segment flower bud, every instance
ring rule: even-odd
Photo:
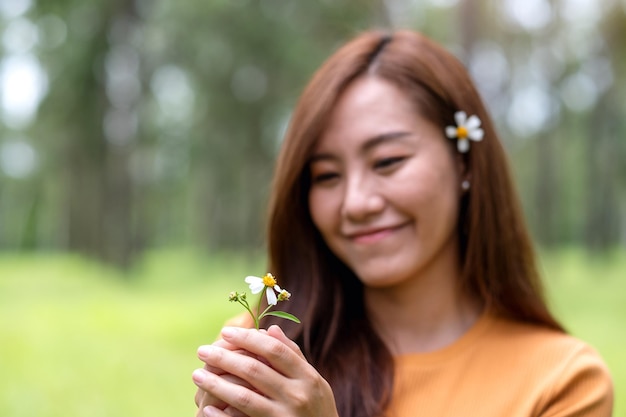
[[[283,289],[278,295],[277,299],[279,300],[277,301],[284,301],[288,300],[291,296],[291,293],[290,293],[286,290]]]

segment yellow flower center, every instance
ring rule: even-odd
[[[468,135],[468,131],[466,127],[462,126],[459,126],[457,129],[457,137],[460,139],[466,139]]]
[[[263,282],[266,287],[274,287],[277,283],[275,279],[271,273],[267,273],[263,278]]]

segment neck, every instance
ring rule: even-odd
[[[463,292],[458,286],[460,274],[457,258],[453,257],[446,262],[437,262],[427,268],[417,276],[393,287],[377,288],[365,288],[364,293],[366,309],[375,329],[394,355],[409,353],[434,351],[451,344],[465,333],[474,323],[480,314],[481,304]]]

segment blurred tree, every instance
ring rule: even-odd
[[[542,245],[584,244],[598,250],[626,243],[626,177],[625,113],[626,57],[620,43],[626,35],[625,9],[618,2],[531,1],[428,0],[420,3],[397,0],[336,1],[250,0],[91,0],[49,0],[18,10],[16,4],[0,0],[0,28],[3,32],[3,69],[9,57],[19,56],[44,68],[47,81],[37,118],[28,123],[10,123],[5,103],[0,149],[0,248],[53,248],[83,252],[125,268],[145,247],[199,245],[211,249],[231,248],[256,250],[263,245],[264,208],[275,154],[299,92],[314,70],[334,48],[363,28],[414,27],[445,44],[467,64],[493,114],[511,156],[533,232]],[[8,75],[1,70],[0,76],[6,97]]]
[[[600,84],[612,81],[611,86],[600,97],[597,104],[593,109],[587,127],[587,165],[588,169],[585,226],[585,240],[587,247],[595,251],[604,251],[626,241],[626,180],[626,147],[624,141],[626,134],[625,118],[626,114],[625,90],[626,76],[626,54],[623,47],[623,41],[626,37],[626,13],[606,13],[606,24],[602,25],[602,38],[605,42],[603,60],[597,63],[593,74],[596,84]]]
[[[275,153],[296,97],[305,80],[337,41],[351,35],[355,27],[367,27],[370,17],[369,11],[381,5],[373,1],[370,7],[344,5],[340,8],[322,3],[281,0],[202,2],[180,9],[173,20],[171,14],[155,20],[154,24],[161,28],[173,21],[178,30],[173,27],[158,62],[176,65],[188,73],[196,88],[193,126],[190,130],[192,193],[192,239],[201,242],[211,248],[258,248],[264,240],[262,230],[265,202]],[[192,36],[179,30],[186,27],[203,28]]]
[[[45,147],[54,153],[52,163],[48,166],[49,172],[62,186],[59,202],[65,221],[60,223],[56,231],[65,237],[65,242],[58,241],[70,250],[86,253],[121,266],[129,266],[134,252],[131,206],[132,184],[129,177],[128,162],[135,137],[132,127],[132,102],[138,101],[138,93],[129,73],[127,58],[121,51],[120,31],[128,31],[136,17],[132,2],[120,1],[96,1],[88,3],[69,1],[48,2],[39,6],[37,12],[42,17],[63,15],[67,30],[67,39],[63,46],[52,52],[41,54],[51,78],[50,89],[40,108],[40,127],[35,129],[40,136],[48,136],[49,144]]]

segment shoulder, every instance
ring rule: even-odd
[[[546,416],[567,416],[574,415],[597,416],[610,416],[613,402],[613,385],[609,370],[599,354],[588,344],[570,335],[535,325],[517,322],[500,318],[494,318],[489,334],[487,350],[497,350],[491,353],[503,359],[510,366],[518,365],[516,369],[540,388],[542,394],[537,406],[539,411],[537,415]]]
[[[486,338],[488,342],[501,352],[510,352],[514,355],[519,352],[535,361],[539,360],[543,364],[562,365],[576,363],[582,360],[594,362],[599,366],[605,367],[604,363],[598,353],[585,342],[566,333],[543,327],[538,325],[520,322],[492,316],[490,329]]]

